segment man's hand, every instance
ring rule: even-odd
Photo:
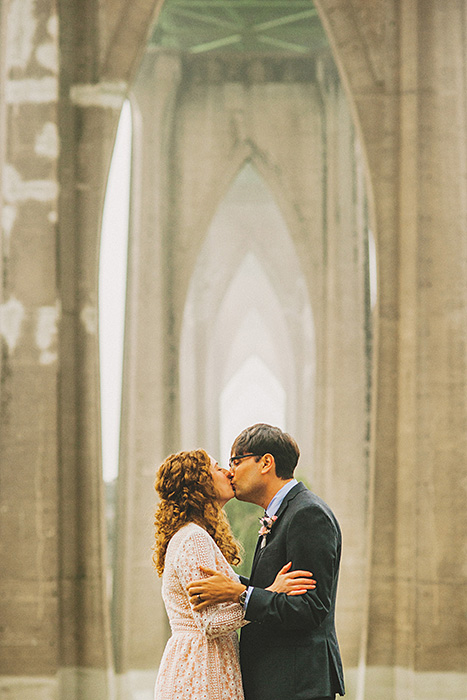
[[[275,592],[283,592],[288,594],[286,595],[301,595],[316,588],[316,581],[312,578],[313,574],[310,572],[302,570],[298,570],[290,571],[292,563],[288,562],[278,573],[273,583],[266,589]]]
[[[187,586],[187,589],[193,609],[198,612],[204,609],[210,605],[225,602],[238,602],[240,594],[247,588],[244,585],[219,572],[201,566],[201,572],[207,574],[208,578],[194,581]]]

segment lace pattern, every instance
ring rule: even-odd
[[[239,660],[237,635],[235,630],[244,624],[243,608],[237,603],[229,603],[209,606],[201,612],[195,612],[190,603],[186,588],[191,581],[202,578],[201,567],[215,569],[229,576],[234,580],[238,579],[212,538],[198,525],[191,523],[180,529],[172,538],[167,549],[162,585],[162,594],[173,633],[167,644],[162,658],[155,689],[155,700],[243,700],[243,694]]]

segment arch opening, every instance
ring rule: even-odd
[[[108,178],[102,221],[101,240],[99,263],[99,363],[100,369],[102,472],[105,488],[107,540],[107,580],[108,598],[112,599],[113,585],[117,479],[118,479],[123,369],[123,355],[125,323],[128,240],[129,230],[132,130],[132,118],[130,102],[126,100],[121,111]]]
[[[201,439],[218,455],[221,441],[219,409],[221,392],[242,364],[252,355],[259,357],[276,376],[287,394],[287,424],[295,429],[297,422],[297,393],[305,378],[306,389],[312,394],[315,358],[313,350],[314,330],[306,283],[288,229],[271,193],[262,178],[251,164],[247,163],[238,174],[219,206],[208,230],[205,241],[198,257],[188,291],[183,320],[180,351],[180,380],[182,445],[197,444]],[[268,245],[264,240],[264,231],[268,234]]]

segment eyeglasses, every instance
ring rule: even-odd
[[[229,460],[229,466],[230,468],[235,467],[237,467],[240,462],[245,459],[251,457],[261,457],[264,455],[249,453],[245,454],[244,454],[237,456],[231,457]]]

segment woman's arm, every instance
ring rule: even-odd
[[[240,583],[235,582],[224,574],[206,567],[201,567],[201,572],[205,577],[200,580],[196,580],[189,584],[187,588],[194,611],[200,611],[214,603],[238,601],[240,594],[248,588],[250,580],[242,578]],[[308,571],[300,570],[290,571],[291,561],[278,572],[273,583],[266,590],[278,593],[282,592],[291,595],[301,595],[312,589],[316,588],[316,581],[311,578],[312,574]]]
[[[316,588],[316,581],[312,578],[313,574],[311,572],[303,570],[296,570],[290,571],[293,562],[288,562],[277,574],[273,583],[264,590],[266,590],[278,593],[285,593],[288,595],[301,595]]]
[[[203,567],[218,571],[219,567],[216,557],[216,545],[210,536],[202,531],[197,531],[190,534],[179,547],[175,568],[180,581],[187,595],[196,625],[209,637],[214,638],[230,632],[245,624],[243,607],[237,602],[218,604],[209,604],[199,611],[196,607],[196,598],[190,598],[188,587],[193,581],[203,578]],[[243,585],[235,581],[222,572],[228,584],[240,589],[240,593],[245,589]]]

